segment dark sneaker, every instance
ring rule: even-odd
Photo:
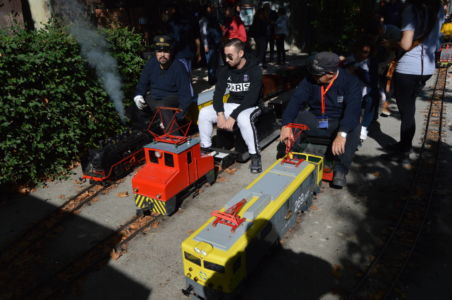
[[[333,177],[332,185],[336,187],[341,188],[345,186],[346,184],[346,172],[343,170],[339,168],[334,170]]]
[[[200,147],[201,151],[201,155],[208,155],[213,152],[213,150],[207,147]]]
[[[258,154],[251,154],[250,157],[251,157],[250,168],[251,173],[258,173],[262,172],[261,156]]]

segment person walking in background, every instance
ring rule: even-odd
[[[198,62],[201,59],[199,46],[200,46],[198,30],[196,29],[188,11],[183,11],[182,13],[176,5],[172,4],[164,11],[162,18],[164,25],[161,33],[171,37],[175,43],[174,50],[174,58],[183,64],[188,74],[190,90],[193,99],[195,95],[191,82],[192,63],[195,57]]]
[[[205,6],[203,13],[204,13],[199,22],[200,27],[200,31],[201,41],[204,48],[205,58],[207,66],[208,74],[208,81],[210,85],[214,85],[216,82],[216,73],[218,66],[220,57],[219,56],[220,46],[222,35],[218,20],[214,13],[214,7],[210,4]]]
[[[223,33],[224,39],[228,40],[236,38],[240,40],[245,43],[247,42],[247,35],[246,30],[244,24],[239,16],[238,16],[234,7],[228,6],[225,10],[225,23],[221,26]]]
[[[268,21],[267,36],[267,40],[269,48],[270,53],[269,62],[272,62],[274,58],[275,46],[275,24],[278,17],[278,14],[272,9],[271,8],[270,3],[265,3],[263,7],[266,17]]]
[[[267,45],[267,39],[268,21],[266,17],[265,11],[263,8],[259,8],[254,17],[253,23],[250,30],[250,35],[253,37],[256,44],[255,56],[257,57],[260,64],[261,64],[262,68],[267,69],[266,63],[266,59],[265,57]]]
[[[363,113],[362,117],[360,138],[362,142],[367,139],[368,133],[368,129],[374,120],[376,120],[378,113],[378,107],[380,95],[378,77],[378,72],[375,57],[371,57],[372,48],[372,44],[368,41],[364,39],[359,39],[353,47],[352,55],[347,57],[343,65],[348,71],[360,79],[363,85],[362,101]]]
[[[284,47],[285,39],[288,35],[289,34],[288,23],[288,17],[286,16],[286,12],[285,8],[281,7],[278,11],[278,17],[276,21],[275,28],[275,36],[277,52],[277,63],[280,64],[284,64],[285,62],[285,51]]]
[[[394,77],[394,90],[397,106],[401,116],[400,141],[387,147],[387,151],[391,152],[400,158],[402,163],[409,160],[409,155],[412,149],[412,143],[415,132],[415,104],[416,98],[427,81],[435,71],[435,53],[440,33],[440,29],[444,18],[444,14],[440,0],[411,0],[402,12],[402,38],[400,43],[400,47],[404,52],[398,59]]]

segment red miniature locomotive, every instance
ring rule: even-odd
[[[135,201],[138,208],[138,213],[146,213],[153,212],[165,215],[170,215],[175,212],[181,197],[186,191],[200,183],[205,179],[210,183],[215,182],[214,159],[212,155],[201,155],[200,142],[198,138],[189,138],[187,135],[191,122],[181,126],[177,124],[175,116],[179,110],[175,108],[160,108],[155,114],[150,124],[160,122],[162,114],[161,109],[173,111],[173,116],[170,122],[167,126],[163,134],[159,136],[153,132],[154,138],[153,142],[144,146],[145,160],[145,164],[132,179],[132,187],[135,194]]]

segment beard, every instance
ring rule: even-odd
[[[169,60],[165,57],[161,57],[158,59],[159,63],[164,64],[166,64],[168,61]]]

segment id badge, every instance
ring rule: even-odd
[[[326,116],[321,116],[320,118],[319,116],[318,123],[318,128],[323,129],[327,129],[328,127],[328,117]]]

